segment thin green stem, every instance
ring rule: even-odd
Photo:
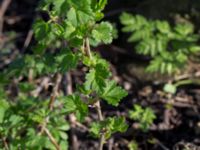
[[[54,104],[55,100],[58,95],[58,89],[61,82],[62,78],[61,74],[57,73],[56,76],[56,80],[53,90],[48,106],[50,111],[53,111]],[[49,116],[45,117],[45,119],[41,127],[41,131],[39,133],[40,136],[44,131],[46,133],[50,140],[53,145],[55,146],[56,150],[60,150],[60,147],[58,143],[51,133],[50,132],[47,127],[46,128],[48,121],[49,123]]]
[[[101,122],[102,121],[104,120],[101,109],[100,102],[99,100],[98,100],[95,105],[96,107],[97,112],[98,116],[98,118]]]
[[[45,126],[44,128],[44,132],[46,133],[50,140],[53,145],[55,146],[56,150],[61,150],[59,145],[56,140],[50,132]]]
[[[91,59],[92,59],[92,56],[90,46],[89,39],[87,37],[85,40],[85,51],[87,56]]]
[[[179,81],[174,84],[176,87],[183,85],[192,84],[200,84],[200,80],[198,79],[187,79]]]
[[[103,121],[104,119],[101,108],[100,101],[101,100],[97,100],[96,104],[95,102],[95,107],[98,115],[98,119],[99,121]],[[85,44],[85,51],[87,56],[91,59],[92,59],[92,56],[90,46],[89,40],[87,37],[85,40],[84,46]],[[105,142],[105,134],[103,133],[101,133],[101,136],[99,140],[99,145],[98,150],[103,150],[103,146]]]

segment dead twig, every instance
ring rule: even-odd
[[[57,73],[56,76],[56,80],[55,85],[53,89],[52,95],[51,96],[49,104],[49,109],[52,110],[54,105],[54,102],[57,96],[58,96],[58,92],[59,86],[61,82],[62,78],[61,74]]]
[[[156,138],[156,143],[164,150],[169,150],[169,148],[168,148],[162,143],[157,139]]]
[[[55,100],[58,95],[58,92],[59,86],[61,82],[62,78],[61,74],[57,73],[56,75],[56,79],[52,94],[49,102],[49,108],[52,112]],[[44,123],[42,125],[41,130],[39,134],[42,134],[44,132],[47,134],[50,140],[54,145],[56,149],[56,150],[60,150],[60,147],[55,139],[51,134],[47,128],[46,127],[49,120],[49,116],[48,115],[45,119]]]
[[[73,150],[78,150],[79,148],[78,139],[75,133],[76,125],[77,125],[76,116],[75,118],[74,114],[70,114],[69,117],[70,127],[71,125],[70,132],[70,137],[72,141],[72,144]],[[65,79],[64,83],[65,91],[64,90],[65,95],[69,95],[72,94],[73,91],[72,86],[72,81],[70,72],[69,72],[65,74],[65,78],[63,79]]]
[[[101,109],[100,101],[98,100],[95,105],[95,106],[97,113],[99,121],[103,121],[104,120],[103,115]],[[102,135],[100,137],[98,150],[103,150],[103,146],[105,142],[105,133],[99,133]]]
[[[3,145],[4,143],[5,150],[9,150],[8,144],[6,140],[6,138],[1,139],[3,140]]]
[[[29,45],[32,39],[33,35],[33,30],[29,30],[29,31],[26,37],[23,48],[26,49]]]
[[[37,97],[38,97],[38,96],[43,89],[47,90],[50,84],[49,81],[50,83],[50,79],[47,77],[42,78],[44,79],[40,79],[43,81],[40,81],[40,83],[38,87],[33,91],[31,93],[32,96]]]
[[[0,8],[0,37],[2,34],[3,30],[4,16],[5,13],[7,9],[11,2],[11,0],[3,0],[3,1]]]
[[[46,133],[50,140],[53,145],[54,143],[54,145],[56,149],[56,150],[60,150],[60,147],[56,140],[50,132],[45,126],[44,128],[44,132]]]
[[[113,149],[114,139],[112,137],[108,142],[109,146],[108,144],[108,150],[112,150]]]
[[[194,74],[190,73],[182,74],[184,75],[175,76],[175,77],[172,81],[174,82],[187,79],[199,78],[200,76],[200,71],[195,72]]]
[[[79,122],[76,121],[75,123],[77,127],[81,128],[86,131],[89,132],[89,128]]]

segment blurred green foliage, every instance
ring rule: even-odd
[[[200,46],[198,45],[199,35],[194,33],[194,26],[190,23],[179,23],[174,26],[170,25],[167,21],[157,20],[148,20],[144,17],[140,15],[134,15],[124,12],[120,17],[120,21],[124,26],[121,31],[131,33],[130,37],[128,38],[128,42],[132,42],[136,45],[135,49],[138,54],[141,54],[146,56],[150,56],[152,59],[149,64],[147,68],[147,72],[159,72],[163,74],[167,73],[169,74],[176,73],[186,65],[190,57],[196,55],[200,50]]]

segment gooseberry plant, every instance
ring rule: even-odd
[[[86,73],[85,82],[81,85],[77,85],[77,88],[73,94],[66,97],[66,104],[65,102],[66,111],[70,113],[75,113],[78,120],[82,122],[88,114],[88,106],[93,106],[96,108],[99,120],[91,125],[91,133],[100,138],[99,149],[103,149],[103,145],[106,139],[110,137],[112,133],[119,131],[122,132],[126,130],[127,126],[123,117],[114,117],[104,118],[101,110],[101,106],[100,102],[102,98],[104,100],[109,104],[117,107],[121,99],[127,95],[127,92],[117,85],[114,80],[110,80],[111,74],[109,70],[109,64],[96,53],[91,51],[91,45],[97,45],[102,43],[107,44],[112,42],[113,34],[113,26],[108,22],[101,21],[103,14],[102,12],[107,2],[106,0],[80,0],[82,1],[69,0],[51,1],[48,0],[43,2],[42,9],[49,13],[50,19],[48,22],[40,21],[35,24],[35,28],[36,38],[42,46],[46,47],[49,41],[50,33],[55,35],[51,40],[58,40],[62,39],[65,44],[62,49],[66,50],[63,60],[64,65],[61,66],[61,70],[68,71],[72,68],[76,67],[78,63],[81,63],[88,67],[88,72]],[[52,4],[53,8],[49,8]]]
[[[142,131],[147,132],[149,128],[152,124],[153,122],[156,118],[156,116],[154,112],[150,107],[142,108],[140,105],[136,104],[134,105],[132,110],[129,110],[129,118],[134,120],[138,122],[139,123],[139,127]]]
[[[125,12],[120,15],[120,20],[123,26],[122,31],[125,32],[131,33],[130,37],[128,38],[128,42],[134,43],[136,45],[135,47],[136,53],[151,57],[152,58],[149,65],[147,67],[146,71],[153,73],[158,72],[162,74],[174,74],[180,73],[180,70],[184,68],[187,64],[191,57],[196,55],[200,50],[200,46],[198,45],[199,35],[194,33],[194,27],[191,23],[187,22],[182,23],[178,23],[173,26],[168,23],[168,21],[160,20],[149,20],[141,15],[133,15]]]
[[[112,42],[114,34],[114,30],[112,24],[106,21],[101,21],[104,15],[102,12],[108,0],[42,0],[38,9],[47,13],[49,17],[46,21],[42,19],[37,19],[33,26],[35,37],[37,44],[33,49],[33,54],[28,54],[20,57],[12,63],[8,69],[1,73],[2,79],[1,84],[3,90],[9,85],[10,80],[15,79],[15,82],[21,82],[15,86],[19,87],[17,96],[15,96],[14,101],[6,100],[10,98],[2,90],[0,98],[2,104],[0,107],[0,136],[2,143],[0,146],[6,149],[56,149],[58,150],[67,149],[67,136],[66,131],[69,130],[69,125],[66,120],[66,116],[72,113],[75,114],[78,121],[83,122],[87,115],[88,117],[90,108],[96,108],[98,117],[98,120],[92,123],[90,131],[93,136],[100,138],[98,150],[102,150],[105,142],[113,133],[126,131],[127,127],[124,117],[104,117],[101,108],[101,101],[103,100],[113,106],[118,106],[122,98],[126,96],[127,92],[112,79],[112,74],[109,68],[109,63],[104,59],[99,56],[96,52],[92,51],[92,47],[101,44],[108,44]],[[78,65],[84,65],[89,69],[85,73],[85,79],[82,84],[77,85],[73,93],[69,95],[59,94],[59,85],[62,81],[62,74],[68,72],[72,69],[76,69]],[[33,82],[33,78],[48,75],[55,78],[55,82],[53,85],[53,90],[50,98],[46,97],[45,99],[35,96],[32,91],[37,87]]]

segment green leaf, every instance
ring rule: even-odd
[[[115,81],[107,81],[106,83],[106,87],[104,89],[103,93],[101,94],[101,98],[102,98],[106,101],[108,102],[106,103],[113,105],[113,106],[117,106],[122,98],[126,96],[127,96],[127,92],[119,86],[117,86]]]
[[[60,137],[64,140],[67,140],[68,138],[68,136],[66,132],[60,131],[59,132]]]
[[[42,20],[37,20],[34,25],[33,27],[35,35],[35,38],[39,41],[44,40],[42,39],[48,35],[50,31],[50,27],[48,23],[47,23]]]
[[[88,90],[94,90],[98,93],[102,92],[106,84],[106,80],[105,80],[108,76],[109,78],[110,73],[107,68],[103,65],[101,64],[97,64],[94,68],[89,71],[89,73],[87,73],[86,78],[86,83],[85,81],[84,85],[87,91]]]
[[[128,39],[128,42],[134,42],[139,41],[143,39],[150,38],[150,37],[152,33],[151,32],[151,30],[150,30],[146,27],[145,27],[140,30],[135,31]]]
[[[40,55],[44,54],[46,47],[46,45],[42,44],[37,44],[33,49],[34,54],[36,54]]]
[[[168,83],[169,84],[165,84],[163,90],[168,93],[175,94],[177,89],[175,85]]]
[[[141,128],[144,130],[142,131],[147,131],[150,126],[153,122],[156,117],[152,109],[148,107],[146,108],[145,109],[142,117],[141,124]]]
[[[92,3],[92,7],[95,13],[95,17],[96,21],[100,21],[104,16],[105,15],[101,12],[105,7],[107,3],[107,0],[102,0],[96,1],[98,0],[93,0]]]
[[[99,0],[97,4],[96,0],[95,1],[93,1],[94,4],[93,5],[95,5],[95,10],[99,12],[102,11],[105,7],[107,3],[107,0]],[[96,4],[96,5],[95,4]]]
[[[138,121],[141,129],[145,132],[147,131],[150,126],[153,122],[156,117],[152,109],[148,107],[147,108],[143,108],[139,105],[135,104],[133,110],[130,110],[129,113],[129,117],[134,120]]]
[[[91,7],[91,0],[82,0],[78,1],[76,0],[72,0],[70,1],[69,2],[70,6],[74,8],[78,22],[79,26],[81,24],[85,24],[94,19],[94,13]]]
[[[2,123],[4,119],[4,116],[6,112],[9,107],[8,103],[4,100],[1,99],[0,102],[1,103],[0,108],[0,123]]]
[[[92,67],[98,65],[96,64],[101,65],[105,68],[109,68],[109,64],[106,60],[101,58],[98,54],[94,53],[92,53],[92,59],[89,58],[85,56],[84,58],[83,56],[83,61],[84,65],[89,66],[87,67]]]
[[[134,111],[129,111],[129,116],[132,120],[133,119],[137,120],[142,119],[140,118],[142,113],[144,112],[143,108],[139,105],[135,104],[134,107]]]
[[[28,140],[26,142],[26,143],[29,148],[33,148],[40,149],[42,147],[46,147],[47,145],[48,137],[36,135],[35,135],[28,137]]]
[[[102,43],[100,42],[107,44],[111,43],[113,38],[112,36],[113,28],[111,24],[107,22],[101,22],[100,24],[96,25],[94,29],[92,31],[92,38],[94,38],[97,43]]]
[[[61,36],[61,34],[63,31],[63,30],[62,26],[59,25],[55,23],[56,24],[52,23],[46,22],[42,20],[37,20],[33,27],[34,32],[36,40],[37,40],[40,45],[47,46],[51,45],[53,41],[55,42],[56,40],[57,37]],[[58,46],[54,43],[53,47],[54,46]]]
[[[76,67],[78,63],[79,58],[78,54],[75,54],[71,52],[70,51],[69,49],[67,53],[62,60],[61,65],[60,63],[59,67],[62,73],[63,72],[64,73],[69,71],[71,69],[76,68]]]
[[[72,27],[75,29],[74,27],[77,27],[78,23],[76,11],[73,7],[68,11],[67,16],[67,23],[71,25],[70,26],[71,28],[72,30]],[[67,27],[67,30],[69,30],[70,28],[68,29]],[[68,32],[70,31],[66,31]]]
[[[58,127],[59,130],[66,131],[70,129],[70,125],[67,123],[65,124],[64,124]]]
[[[166,21],[156,21],[156,26],[158,30],[162,33],[166,34],[170,33],[170,29],[171,31],[169,23]]]
[[[135,21],[134,17],[132,17],[134,16],[128,13],[124,12],[120,15],[120,22],[124,25],[134,25]]]
[[[61,37],[64,31],[64,29],[60,24],[56,23],[52,23],[51,26],[52,30],[53,28],[52,32],[59,37]]]
[[[138,148],[139,150],[138,145],[136,141],[131,141],[128,145],[129,150],[138,150]]]
[[[76,116],[79,121],[83,121],[85,117],[86,115],[87,117],[88,112],[88,108],[87,104],[84,103],[78,95],[70,95],[66,97],[64,97],[65,99],[65,111],[68,113],[76,113]]]
[[[9,117],[10,125],[12,125],[13,126],[19,124],[20,122],[20,120],[21,122],[23,118],[22,117],[18,115],[12,114],[10,118]]]
[[[91,125],[90,130],[90,134],[95,137],[100,137],[100,135],[102,127],[101,123],[97,122],[93,122]]]
[[[184,24],[177,24],[175,28],[175,31],[181,35],[186,36],[191,33],[193,33],[194,29],[194,26],[192,24],[186,23]]]
[[[54,7],[54,11],[58,14],[56,15],[61,15],[62,14],[66,11],[69,6],[69,5],[66,0],[54,0],[56,1],[53,0],[52,2]],[[50,2],[49,3],[50,5]]]
[[[101,134],[104,133],[107,140],[113,133],[120,132],[125,132],[127,130],[128,126],[126,123],[125,118],[123,117],[109,117],[104,120],[99,122],[95,122],[91,124],[90,132],[92,136],[96,137],[100,137]]]
[[[113,119],[113,123],[112,127],[113,127],[112,131],[117,132],[125,132],[127,130],[128,126],[126,123],[125,117],[114,117]]]
[[[62,150],[68,150],[69,148],[68,141],[65,140],[60,142],[60,146]]]
[[[189,49],[191,53],[195,53],[200,51],[200,46],[196,45],[194,45],[189,48]]]
[[[19,87],[21,91],[26,93],[31,91],[35,89],[35,85],[27,82],[23,83],[19,83]]]

